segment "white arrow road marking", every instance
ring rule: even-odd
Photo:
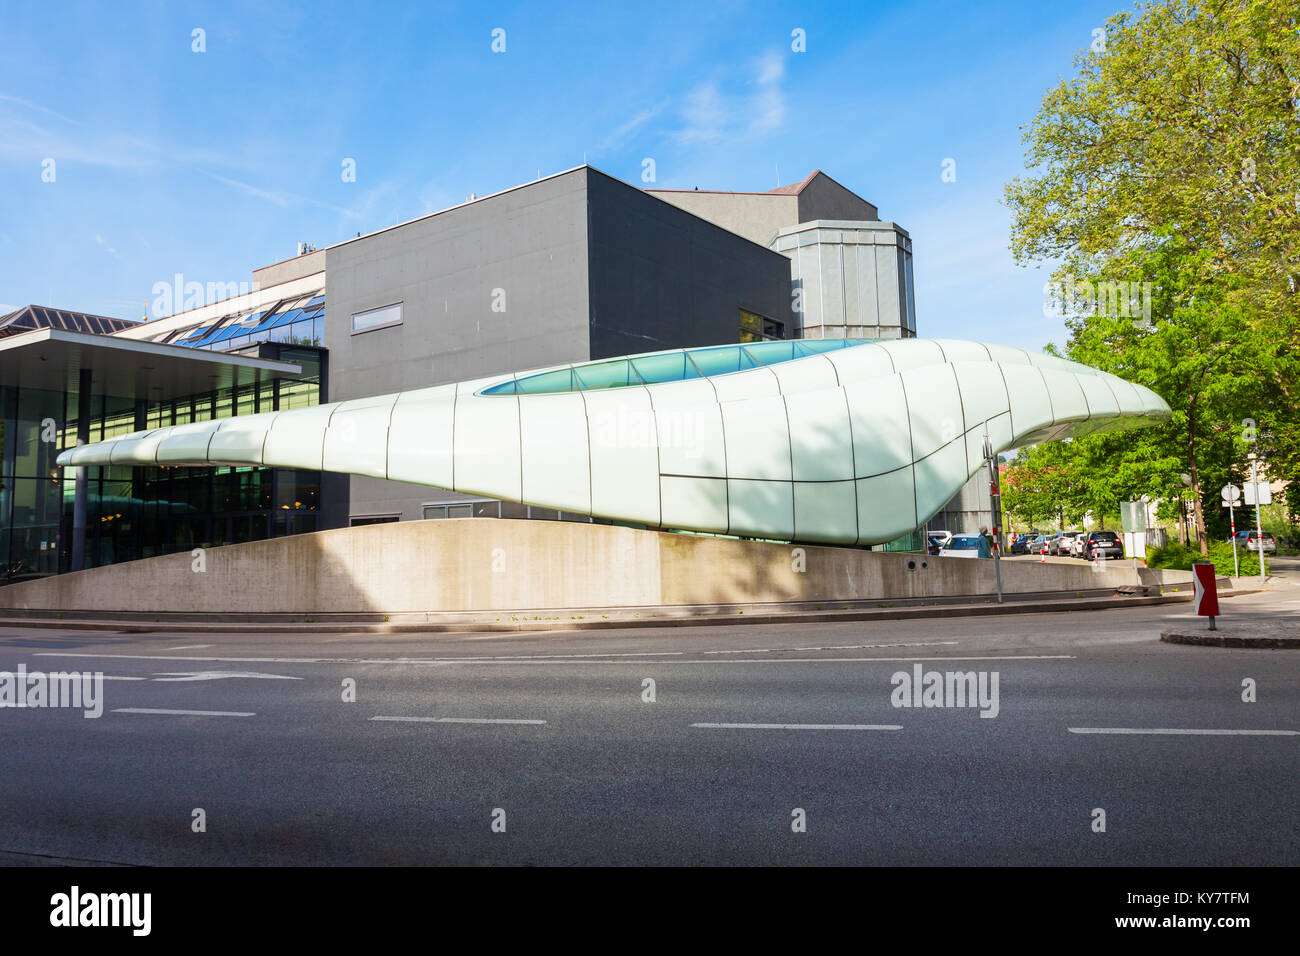
[[[185,682],[214,680],[238,678],[283,680],[300,680],[304,678],[253,672],[219,671],[200,671],[198,672],[163,672],[154,675],[151,679],[158,682]]]
[[[1223,729],[1139,728],[1068,728],[1071,733],[1080,734],[1182,735],[1267,735],[1290,736],[1300,735],[1300,731],[1287,730]]]

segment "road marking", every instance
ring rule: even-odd
[[[304,678],[253,672],[217,671],[198,671],[196,672],[166,672],[155,674],[151,680],[158,682],[186,682],[203,681],[238,678],[285,680],[300,680]]]
[[[256,714],[252,712],[230,712],[172,709],[134,708],[116,708],[111,712],[118,713],[149,714],[160,715],[189,716],[234,717],[250,717]]]
[[[106,681],[146,681],[148,678],[132,676],[117,676],[103,675],[102,679]]]
[[[384,659],[344,658],[293,658],[271,657],[205,657],[189,655],[151,655],[95,654],[76,652],[38,652],[32,656],[43,656],[124,660],[149,660],[182,661],[200,663],[257,663],[262,664],[277,663],[328,664],[441,664],[447,661],[437,659],[394,658]]]
[[[915,642],[845,645],[795,647],[791,648],[755,648],[739,650],[723,650],[705,651],[701,653],[718,655],[727,654],[752,653],[779,653],[785,651],[817,651],[886,648],[943,646],[957,645],[958,641],[941,641],[937,642]]]
[[[1291,736],[1300,735],[1300,731],[1286,730],[1222,729],[1149,728],[1068,728],[1071,733],[1082,734],[1179,735],[1268,735]]]
[[[902,725],[830,724],[789,724],[767,723],[694,723],[689,726],[695,728],[718,729],[766,729],[789,730],[834,730],[857,731],[893,731],[902,729]]]
[[[186,645],[167,648],[164,650],[202,649],[208,648],[213,645],[210,644],[200,644],[196,645]]]
[[[256,657],[215,657],[95,654],[66,652],[40,652],[32,656],[43,656],[123,660],[168,660],[198,662],[241,663],[272,663],[374,665],[418,665],[441,666],[460,664],[505,664],[512,665],[565,663],[583,665],[671,664],[802,663],[906,662],[1051,660],[1075,659],[1075,655],[1027,655],[900,657],[852,657],[737,659],[639,660],[635,662],[605,658],[557,661],[552,659],[451,657],[447,658],[278,658]],[[653,655],[658,659],[682,652],[660,652]]]
[[[451,723],[480,724],[505,724],[544,725],[548,721],[531,719],[474,718],[454,717],[389,716],[372,716],[369,720],[376,721]]]

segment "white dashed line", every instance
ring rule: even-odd
[[[1068,728],[1070,733],[1081,734],[1144,735],[1221,735],[1266,736],[1300,736],[1300,731],[1288,730],[1223,729],[1148,728]]]
[[[844,731],[894,731],[903,729],[901,725],[836,724],[789,724],[767,723],[694,723],[689,726],[694,728],[721,729],[821,730]]]
[[[250,717],[256,714],[252,712],[230,712],[172,709],[134,708],[116,708],[111,712],[118,713],[147,714],[160,715],[185,716],[225,717]]]
[[[784,651],[820,651],[841,650],[884,649],[907,647],[924,647],[957,645],[958,641],[941,641],[937,642],[919,642],[816,646],[771,649],[763,648],[755,648],[739,650],[723,650],[705,651],[701,653],[715,655],[749,653],[780,653]]]
[[[368,719],[375,721],[448,723],[481,724],[502,724],[543,725],[548,722],[544,720],[523,719],[483,718],[441,717],[400,716],[374,716]]]

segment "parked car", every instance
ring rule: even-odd
[[[1261,537],[1260,532],[1253,530],[1243,530],[1236,533],[1235,540],[1238,547],[1243,547],[1252,552],[1258,553],[1261,549],[1260,543]],[[1267,553],[1275,553],[1277,548],[1274,536],[1269,532],[1262,532],[1262,552]]]
[[[1047,549],[1049,554],[1053,556],[1066,556],[1069,552],[1069,537],[1075,535],[1079,532],[1061,531],[1056,532],[1049,536],[1047,543]]]
[[[1009,550],[1010,554],[1015,555],[1032,553],[1030,549],[1033,541],[1039,536],[1033,534],[1028,533],[1018,535],[1011,544]]]
[[[1108,559],[1120,559],[1124,557],[1124,550],[1122,541],[1116,532],[1103,530],[1091,532],[1082,538],[1081,549],[1081,557],[1090,560],[1100,557]]]
[[[992,554],[988,538],[981,534],[958,534],[952,536],[940,551],[940,556],[950,557],[973,558],[991,557]]]
[[[943,547],[950,541],[953,536],[951,532],[945,531],[927,532],[927,553],[934,555],[940,554]]]
[[[1068,554],[1075,557],[1084,557],[1086,541],[1090,532],[1083,531],[1075,534],[1070,538],[1068,549]]]

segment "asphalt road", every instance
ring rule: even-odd
[[[0,708],[0,863],[254,864],[1294,864],[1299,862],[1300,652],[1227,650],[1161,644],[1161,625],[1190,615],[1187,605],[1101,611],[873,623],[667,628],[518,635],[287,636],[118,634],[9,629],[0,634],[0,670],[90,670],[106,674],[103,717],[89,720],[73,709]],[[988,719],[972,707],[894,707],[891,674],[927,670],[998,674],[998,712]],[[1300,587],[1224,601],[1226,618],[1300,618]],[[1256,702],[1241,700],[1246,678],[1255,681]],[[193,832],[194,810],[203,809],[206,832]],[[342,700],[348,678],[356,682],[356,702]],[[655,682],[655,702],[642,700],[647,677]],[[1094,832],[1097,809],[1105,811],[1105,832]],[[1233,733],[1134,733],[1152,729]],[[158,711],[216,711],[209,717]]]

